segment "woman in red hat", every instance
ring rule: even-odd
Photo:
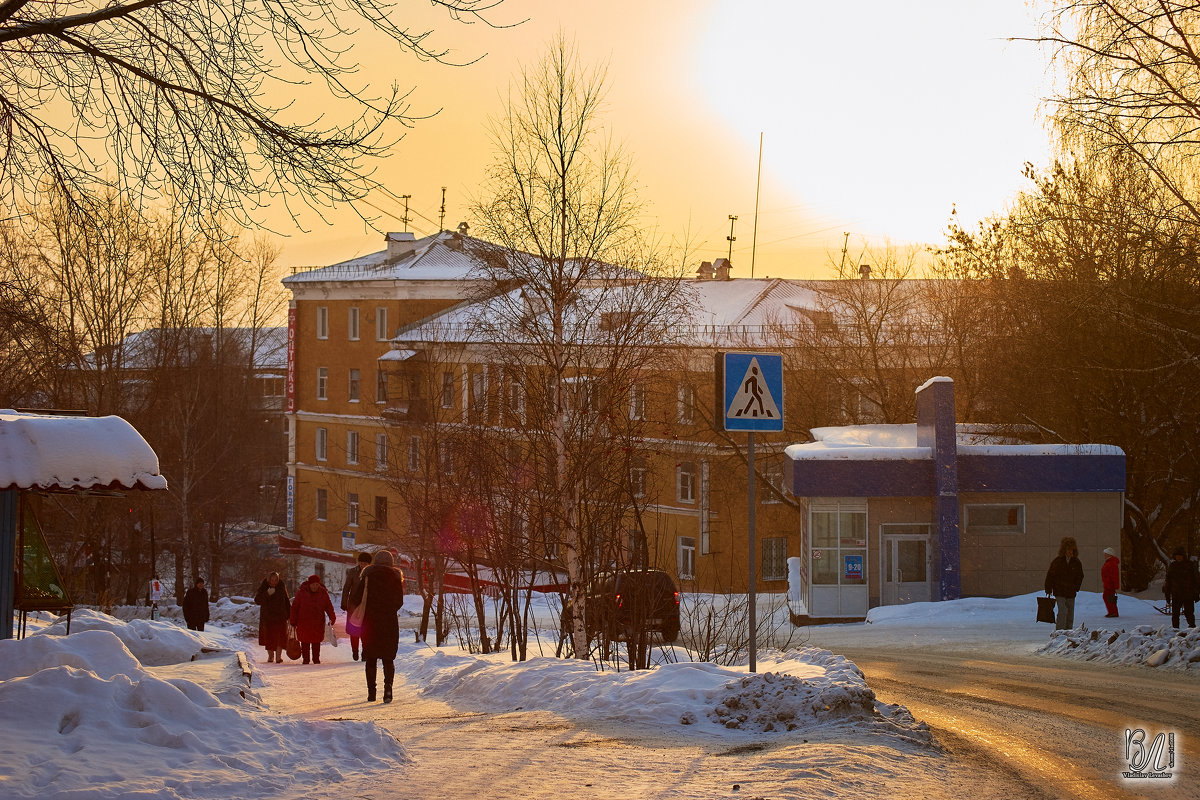
[[[297,635],[302,647],[302,664],[312,663],[320,664],[320,646],[325,637],[325,618],[332,625],[336,618],[331,598],[318,575],[313,573],[297,591],[291,607],[290,620],[291,624],[296,627]]]

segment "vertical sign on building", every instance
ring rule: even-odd
[[[286,479],[286,527],[289,532],[294,532],[295,512],[295,475],[288,475]]]
[[[286,397],[286,413],[295,413],[295,369],[296,315],[296,308],[293,306],[288,308],[287,347]]]

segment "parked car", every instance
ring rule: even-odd
[[[585,595],[585,619],[589,638],[602,633],[611,641],[630,640],[639,631],[657,633],[665,643],[676,641],[680,630],[680,596],[673,580],[667,573],[660,570],[622,570],[599,574],[588,585]]]

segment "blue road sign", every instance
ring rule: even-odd
[[[753,431],[776,432],[783,430],[783,410],[784,406],[782,353],[722,352],[718,357],[718,371],[722,377],[721,407],[725,431]]]

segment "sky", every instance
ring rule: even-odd
[[[351,661],[345,639],[322,651],[322,665],[267,664],[255,643],[257,608],[244,599],[220,598],[204,633],[183,629],[178,607],[168,607],[161,620],[146,620],[146,608],[117,608],[114,616],[79,608],[71,621],[71,632],[45,612],[32,614],[25,640],[0,640],[0,785],[6,798],[69,798],[73,800],[132,797],[264,800],[393,796],[387,787],[403,785],[406,798],[444,798],[442,778],[464,768],[457,749],[428,746],[432,728],[393,728],[364,714],[384,706],[364,703],[361,665]],[[1082,591],[1076,603],[1077,630],[1056,632],[1033,621],[1034,594],[1002,599],[980,598],[873,608],[865,622],[820,627],[821,646],[760,649],[757,674],[743,664],[730,666],[693,662],[681,647],[656,650],[657,668],[645,671],[598,671],[590,663],[544,656],[513,664],[507,654],[476,657],[454,643],[440,649],[403,641],[397,661],[397,708],[428,704],[429,720],[499,713],[488,762],[469,765],[482,777],[530,757],[499,722],[520,725],[526,736],[577,729],[600,744],[607,725],[618,725],[636,744],[620,752],[623,781],[645,780],[645,791],[624,796],[660,796],[668,777],[638,759],[637,741],[681,741],[755,750],[810,741],[821,768],[780,758],[775,782],[817,777],[831,781],[841,797],[874,797],[881,780],[909,782],[909,796],[944,797],[964,778],[931,745],[931,730],[904,707],[879,701],[858,667],[836,652],[837,642],[868,647],[936,648],[941,642],[972,643],[982,655],[994,651],[1185,669],[1200,645],[1200,629],[1174,632],[1148,600],[1122,596],[1120,620],[1106,620],[1100,595]],[[537,625],[554,628],[553,601],[537,601]],[[418,764],[405,741],[442,760],[436,764]],[[766,618],[786,608],[760,595]],[[410,596],[403,614],[417,615],[416,598]],[[554,748],[545,749],[552,781]]]
[[[385,230],[403,230],[403,195],[409,195],[409,228],[422,236],[437,231],[445,186],[444,228],[466,221],[492,153],[487,121],[502,114],[508,87],[522,66],[537,63],[560,32],[576,45],[584,64],[608,66],[606,126],[633,158],[647,227],[669,244],[685,245],[696,260],[730,256],[731,215],[735,215],[732,255],[735,277],[821,277],[832,277],[844,246],[851,264],[884,246],[940,241],[953,208],[969,223],[1001,210],[1021,187],[1023,163],[1045,164],[1050,149],[1040,101],[1049,93],[1047,58],[1034,44],[1008,41],[1035,32],[1035,19],[1025,0],[891,2],[870,0],[847,4],[794,0],[665,0],[658,2],[561,3],[556,0],[506,0],[488,14],[495,26],[454,24],[432,11],[404,6],[416,29],[433,28],[430,42],[467,66],[446,66],[403,58],[384,67],[362,52],[363,78],[411,88],[412,113],[430,118],[418,121],[377,170],[389,193],[373,195],[362,208]],[[326,265],[382,249],[382,239],[348,208],[301,216],[302,231],[278,218],[272,227],[286,234],[281,261],[289,269]]]

